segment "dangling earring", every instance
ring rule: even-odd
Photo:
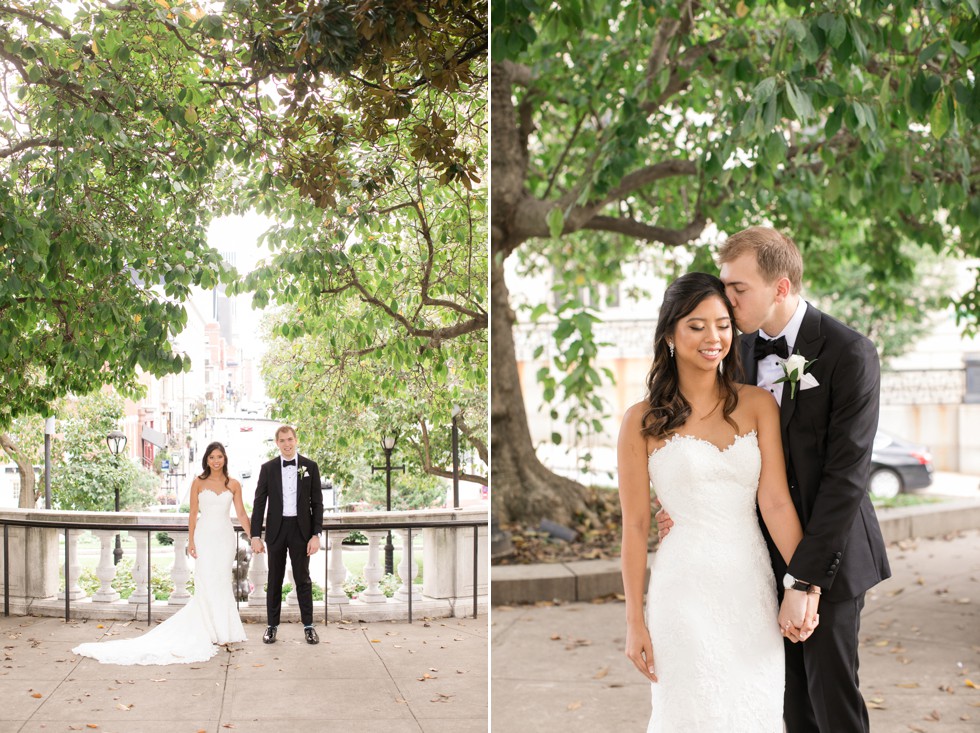
[[[670,356],[672,359],[674,356],[674,346],[672,342],[668,342],[668,344]]]
[[[719,375],[722,375],[724,372],[724,365],[723,360],[720,360],[718,370]]]

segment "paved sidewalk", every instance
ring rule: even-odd
[[[893,577],[868,594],[863,615],[861,663],[862,690],[869,703],[873,733],[977,733],[980,725],[980,532],[971,530],[946,539],[905,541],[888,548]],[[622,653],[625,637],[624,604],[617,602],[493,608],[492,615],[492,733],[508,733],[521,730],[559,730],[565,733],[645,731],[650,711],[649,686]]]
[[[320,645],[310,647],[304,641],[300,623],[281,625],[278,644],[266,645],[260,641],[264,626],[245,624],[249,641],[232,645],[204,664],[159,666],[108,666],[69,652],[78,643],[112,635],[121,638],[139,635],[147,628],[142,622],[77,621],[49,618],[0,616],[0,640],[4,646],[0,668],[0,733],[33,733],[37,731],[103,731],[111,733],[229,733],[313,731],[329,730],[388,733],[486,732],[488,713],[488,618],[417,621],[413,624],[385,622],[319,625]]]

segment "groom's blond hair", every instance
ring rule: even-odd
[[[289,432],[292,433],[293,437],[296,438],[296,432],[294,428],[288,425],[281,425],[277,430],[275,434],[275,440],[278,441],[279,435],[285,432]]]
[[[799,293],[802,286],[803,260],[799,249],[792,239],[773,228],[761,226],[753,226],[736,233],[727,239],[720,248],[718,254],[718,263],[722,264],[733,261],[748,253],[754,254],[760,273],[767,282],[771,283],[782,277],[786,277],[790,281],[792,293]]]

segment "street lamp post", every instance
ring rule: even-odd
[[[381,467],[372,466],[372,473],[383,470],[386,472],[386,511],[391,511],[391,472],[398,470],[405,472],[405,466],[391,466],[391,457],[396,441],[396,437],[387,435],[382,437],[382,446],[385,454],[386,460],[385,466]],[[387,534],[387,538],[385,548],[385,574],[393,574],[393,550],[392,537],[390,529]]]
[[[453,505],[454,509],[460,508],[459,491],[459,462],[458,419],[461,413],[461,408],[458,406],[454,406],[452,412],[452,429],[453,493]]]
[[[109,433],[106,440],[109,449],[112,455],[118,460],[118,456],[124,451],[127,441],[126,435],[118,430],[114,430]],[[115,546],[113,554],[114,558],[114,564],[118,565],[123,555],[120,536],[117,532],[115,539]],[[118,482],[115,482],[115,512],[118,514],[120,510],[120,494]]]

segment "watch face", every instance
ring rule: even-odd
[[[794,577],[787,573],[783,576],[783,585],[785,589],[791,589],[796,581]]]

